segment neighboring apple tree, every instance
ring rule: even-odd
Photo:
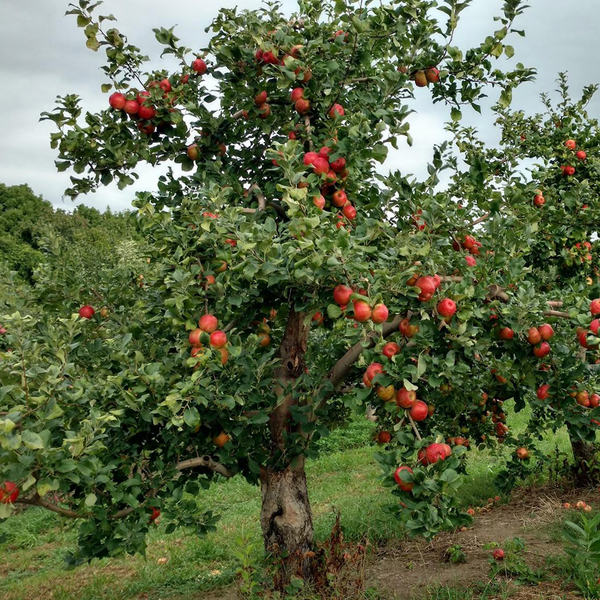
[[[505,107],[515,87],[533,75],[520,64],[508,73],[494,67],[494,59],[514,52],[505,41],[522,9],[520,0],[505,1],[497,30],[477,47],[463,51],[451,44],[460,14],[470,2],[411,0],[381,4],[301,0],[298,13],[284,18],[275,4],[258,11],[222,10],[211,26],[210,46],[196,54],[181,45],[171,29],[155,29],[156,38],[181,65],[175,72],[146,69],[147,58],[110,24],[112,16],[94,18],[89,0],[71,8],[92,50],[106,49],[109,108],[97,114],[83,113],[76,95],[61,97],[55,111],[43,115],[57,124],[51,145],[59,151],[58,169],[76,171],[68,194],[74,197],[115,181],[122,188],[135,181],[137,164],[179,163],[160,179],[157,193],[139,194],[136,202],[152,265],[143,287],[122,285],[123,299],[99,297],[87,286],[80,305],[53,295],[48,313],[10,316],[0,366],[0,453],[6,517],[17,486],[18,502],[42,506],[81,521],[79,558],[143,551],[145,535],[160,512],[168,527],[203,532],[215,525],[210,507],[198,507],[197,492],[217,477],[241,476],[262,486],[261,524],[267,550],[287,556],[293,568],[309,575],[313,528],[304,467],[305,459],[315,455],[314,442],[345,417],[341,407],[362,410],[367,402],[377,406],[380,443],[388,448],[378,456],[399,499],[398,513],[412,533],[428,535],[469,520],[456,503],[468,443],[493,443],[507,433],[485,416],[508,366],[495,356],[496,334],[489,326],[489,307],[498,305],[513,280],[520,280],[523,262],[510,248],[498,248],[470,278],[472,266],[453,246],[488,258],[474,228],[480,214],[477,202],[457,203],[451,194],[438,191],[439,172],[453,164],[444,146],[435,150],[427,181],[415,182],[398,173],[380,175],[390,147],[410,141],[408,100],[415,94],[448,104],[452,120],[459,121],[462,107],[474,107],[493,85]],[[549,307],[537,299],[540,315]]]
[[[570,99],[565,74],[558,79],[560,101],[555,107],[546,94],[541,94],[545,112],[531,117],[499,107],[498,112],[502,135],[500,149],[491,149],[479,141],[475,131],[454,126],[459,147],[463,152],[468,171],[458,172],[452,192],[477,206],[485,219],[477,233],[485,243],[511,253],[515,261],[503,301],[494,307],[496,317],[491,325],[501,339],[505,327],[514,331],[515,339],[498,341],[495,356],[500,364],[517,366],[508,385],[518,411],[528,403],[533,409],[528,428],[520,441],[531,453],[533,443],[545,431],[567,426],[575,459],[575,474],[580,484],[597,483],[600,474],[595,443],[597,428],[600,423],[598,362],[600,302],[593,300],[600,296],[600,280],[597,237],[600,220],[600,161],[598,157],[600,134],[597,121],[588,116],[586,109],[598,86],[586,87],[579,101]],[[525,338],[537,339],[531,328],[543,323],[538,310],[540,298],[546,298],[551,310],[547,313],[555,330],[550,352],[537,371],[526,371],[519,365]],[[519,463],[519,469],[532,471],[534,464]]]

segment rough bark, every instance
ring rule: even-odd
[[[313,524],[304,468],[304,457],[287,455],[286,434],[300,431],[300,426],[291,419],[291,408],[299,401],[294,392],[295,381],[304,373],[306,364],[305,359],[309,329],[305,323],[306,315],[291,308],[278,356],[280,363],[275,372],[275,389],[278,403],[270,415],[269,424],[272,442],[271,451],[271,466],[261,468],[261,486],[262,498],[261,523],[266,551],[274,556],[279,567],[276,579],[276,588],[282,589],[294,574],[310,580],[311,549],[313,542]]]
[[[276,557],[279,568],[276,587],[281,589],[289,582],[292,576],[298,576],[308,580],[311,576],[311,563],[313,539],[313,527],[311,507],[309,501],[303,460],[299,465],[279,471],[270,468],[261,470],[262,507],[261,512],[261,523],[266,551]]]
[[[573,472],[577,485],[581,487],[586,487],[594,485],[598,482],[598,478],[600,465],[597,464],[596,457],[596,444],[570,436],[571,445],[574,457],[574,468]]]

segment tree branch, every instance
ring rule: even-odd
[[[65,517],[75,519],[88,517],[90,515],[80,514],[75,511],[57,505],[45,500],[37,494],[31,498],[19,498],[14,502],[29,505],[38,506]],[[111,519],[119,519],[127,516],[137,509],[130,507],[129,508],[120,510],[108,517]]]
[[[418,440],[421,442],[422,438],[414,421],[408,410],[407,409],[406,413],[412,428]]]
[[[176,467],[179,471],[191,468],[200,467],[208,469],[225,477],[232,478],[235,474],[235,473],[222,464],[214,461],[210,456],[207,455],[182,461],[176,464]]]
[[[330,383],[333,387],[320,401],[313,413],[323,408],[326,402],[336,389],[343,381],[364,350],[373,346],[376,342],[378,335],[374,332],[368,335],[366,343],[363,341],[359,342],[349,349],[338,361],[333,367],[315,394],[317,398],[322,391],[324,386]],[[405,318],[409,318],[413,314],[409,311],[406,317],[398,315],[390,322],[384,324],[382,330],[382,337],[387,337],[398,330],[401,321]]]
[[[489,213],[486,213],[477,219],[470,223],[470,227],[474,227],[474,226],[483,222],[489,218],[491,213],[487,212]]]

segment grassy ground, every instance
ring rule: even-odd
[[[41,509],[28,510],[0,525],[0,534],[8,535],[9,543],[0,547],[0,598],[7,600],[27,600],[47,596],[57,600],[96,600],[106,598],[143,599],[202,598],[204,592],[232,583],[239,562],[236,556],[242,538],[256,562],[262,557],[261,536],[257,517],[260,505],[258,489],[239,479],[233,479],[212,487],[203,501],[223,516],[217,532],[202,539],[183,537],[177,534],[166,535],[160,526],[153,532],[147,558],[135,557],[98,561],[91,565],[66,572],[62,558],[64,551],[74,546],[74,532],[66,528],[58,517]],[[385,511],[392,501],[390,493],[380,486],[380,471],[372,456],[377,449],[368,444],[374,424],[362,420],[352,424],[349,429],[336,432],[324,443],[324,456],[306,465],[317,539],[326,539],[334,520],[333,508],[340,510],[346,537],[358,540],[366,533],[373,542],[392,540],[403,536],[402,527]],[[493,483],[499,461],[491,461],[486,453],[472,452],[469,464],[470,477],[462,492],[462,500],[467,505],[477,505],[496,494]],[[543,441],[543,452],[552,452],[557,445],[562,451],[570,452],[566,431]],[[523,428],[529,415],[525,412],[510,417],[509,425],[514,432]]]

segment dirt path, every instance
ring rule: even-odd
[[[401,600],[407,600],[420,596],[428,586],[468,587],[486,580],[489,570],[488,560],[491,551],[483,548],[487,543],[496,542],[501,544],[506,540],[518,537],[526,542],[527,560],[533,564],[541,563],[544,557],[562,552],[563,547],[550,539],[550,526],[562,517],[562,503],[583,500],[591,504],[598,503],[599,495],[592,491],[573,495],[569,493],[545,490],[523,490],[511,498],[510,504],[491,506],[483,509],[476,516],[472,527],[463,532],[442,534],[429,544],[422,541],[407,541],[398,546],[381,549],[367,571],[370,585]],[[467,563],[455,565],[448,562],[445,555],[448,548],[457,544],[461,546],[467,557]],[[554,598],[554,594],[541,592],[540,598]],[[557,598],[566,598],[563,591]]]

